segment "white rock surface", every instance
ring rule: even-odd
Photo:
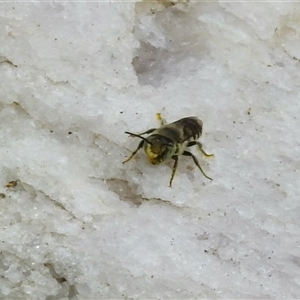
[[[0,299],[147,299],[292,299],[300,296],[300,206],[299,197],[300,139],[299,135],[300,29],[299,24],[300,8],[297,3],[198,2],[166,3],[153,1],[140,3],[2,2],[0,6],[0,249]],[[215,159],[206,160],[194,149],[205,171],[215,180],[209,182],[187,157],[182,158],[172,188],[167,187],[173,163],[150,166],[143,152],[125,165],[120,164],[138,144],[137,139],[128,139],[124,131],[138,132],[158,125],[154,115],[160,111],[170,122],[186,116],[196,115],[204,121],[203,149],[215,153]],[[16,187],[7,188],[5,184],[18,179]]]

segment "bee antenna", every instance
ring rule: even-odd
[[[151,145],[152,145],[151,141],[150,143],[149,140],[145,138],[140,135],[128,132],[125,132],[125,133],[130,135],[131,136],[137,137],[140,138],[145,141]]]

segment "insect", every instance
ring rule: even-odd
[[[207,154],[202,148],[202,144],[198,140],[202,133],[203,123],[201,120],[196,117],[186,117],[172,123],[167,124],[165,120],[162,118],[159,112],[156,117],[161,121],[161,126],[158,128],[152,128],[144,132],[137,134],[129,132],[124,132],[132,137],[137,137],[141,139],[141,141],[135,151],[133,151],[130,157],[122,162],[125,163],[132,159],[141,147],[144,147],[145,154],[146,153],[151,164],[155,165],[172,158],[175,162],[172,170],[172,174],[170,180],[170,187],[172,186],[172,182],[178,166],[178,159],[180,155],[188,156],[191,157],[196,165],[205,177],[211,180],[213,179],[207,176],[201,167],[196,157],[191,152],[186,150],[189,147],[196,145],[205,157],[213,157],[213,154]],[[149,135],[147,137],[143,137],[144,133]]]
[[[6,187],[9,188],[13,188],[17,186],[17,180],[13,181],[11,181],[6,184]]]

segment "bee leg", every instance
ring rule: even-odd
[[[214,180],[213,179],[206,175],[202,168],[201,167],[197,159],[191,152],[185,151],[182,154],[182,155],[187,156],[191,156],[193,158],[194,162],[200,170],[205,177],[210,180]]]
[[[156,116],[157,120],[161,122],[161,125],[163,125],[167,123],[167,121],[162,117],[161,113],[157,113]]]
[[[123,164],[127,162],[133,158],[138,151],[138,150],[142,148],[144,143],[144,140],[142,140],[139,144],[136,150],[133,152],[132,153],[130,157],[121,163]]]
[[[173,158],[172,159],[176,160],[175,161],[172,171],[171,180],[170,178],[170,183],[169,187],[172,187],[172,183],[175,173],[177,169],[178,163],[178,157],[179,156],[175,155],[171,157]]]
[[[204,151],[202,147],[203,147],[201,143],[198,141],[192,141],[188,143],[187,146],[188,147],[195,146],[193,145],[198,145],[199,150],[200,150],[205,157],[210,157],[210,158],[214,157],[214,154],[209,154]]]

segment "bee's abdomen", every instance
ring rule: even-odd
[[[189,117],[187,118],[181,119],[180,122],[182,122],[183,128],[183,141],[190,140],[188,139],[193,139],[195,140],[199,138],[201,136],[202,132],[202,128],[203,124],[201,120],[196,117]]]

